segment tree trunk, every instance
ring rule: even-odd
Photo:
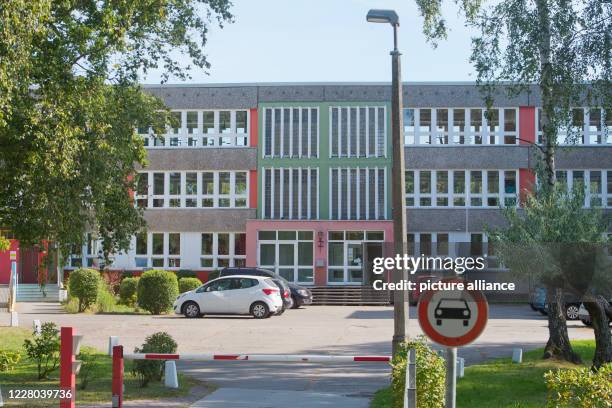
[[[544,359],[556,358],[565,360],[577,364],[581,363],[581,357],[573,351],[569,338],[566,322],[563,298],[563,292],[560,288],[552,287],[547,287],[547,294],[548,316],[549,339],[546,345],[544,353]]]
[[[593,360],[593,368],[598,368],[607,363],[612,362],[612,337],[609,326],[610,321],[607,311],[609,308],[607,300],[600,296],[586,295],[584,305],[589,313],[593,327],[596,342],[595,353]]]

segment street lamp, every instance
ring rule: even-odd
[[[394,48],[391,52],[392,60],[392,87],[391,126],[392,148],[392,177],[391,181],[392,191],[392,215],[394,231],[394,254],[402,256],[406,250],[406,232],[405,213],[406,209],[404,189],[405,183],[405,174],[402,102],[402,88],[400,62],[401,54],[398,49],[398,37],[399,17],[394,10],[371,9],[368,13],[366,18],[368,22],[379,23],[387,23],[393,26],[394,42]],[[392,351],[394,356],[400,349],[400,345],[406,340],[409,315],[408,300],[408,290],[396,290],[393,295],[394,299],[394,334],[392,342]],[[404,269],[395,271],[394,277],[396,282],[402,280],[408,280],[408,271]]]

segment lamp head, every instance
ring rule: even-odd
[[[388,23],[394,26],[399,26],[399,17],[395,11],[393,10],[376,9],[372,9],[368,11],[366,18],[368,22],[379,23]]]

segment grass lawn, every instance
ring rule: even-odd
[[[523,364],[513,364],[510,359],[498,359],[465,368],[465,377],[457,380],[457,408],[540,408],[546,405],[546,388],[543,377],[544,373],[552,369],[577,367],[575,365],[551,360],[542,360],[543,348],[523,353]],[[575,352],[580,354],[584,362],[589,366],[593,357],[595,344],[593,340],[572,341]],[[390,387],[377,391],[370,408],[386,408],[392,406],[392,397]]]
[[[0,345],[3,350],[21,351],[23,357],[12,372],[0,372],[0,380],[5,406],[52,407],[57,407],[59,400],[27,400],[8,400],[8,389],[59,389],[59,368],[50,374],[50,380],[38,380],[36,364],[28,359],[22,347],[23,340],[31,336],[30,331],[20,328],[0,327]],[[95,403],[111,403],[111,388],[112,358],[85,346],[84,350],[93,354],[93,358],[91,378],[85,390],[79,390],[80,379],[77,375],[76,404]],[[126,361],[124,382],[125,386],[124,400],[173,398],[188,395],[191,388],[202,383],[192,378],[179,373],[179,382],[180,388],[176,390],[165,388],[162,383],[151,383],[145,388],[139,387],[137,379],[130,373],[130,361]]]

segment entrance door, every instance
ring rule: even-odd
[[[373,259],[383,256],[383,250],[382,243],[365,243],[364,262],[363,285],[372,285],[375,280],[384,280],[384,275],[374,274],[373,271]]]
[[[29,248],[20,248],[20,263],[18,271],[19,271],[19,283],[29,284],[38,283],[38,267],[39,249],[35,247],[31,247]]]
[[[364,253],[363,241],[344,241],[342,242],[333,242],[329,243],[329,253],[328,284],[357,284],[361,285],[363,281]]]

